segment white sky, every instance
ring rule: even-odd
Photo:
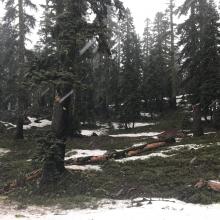
[[[123,3],[124,1],[124,6],[129,8],[131,12],[134,19],[134,23],[136,28],[137,33],[141,36],[143,32],[144,28],[144,22],[146,18],[151,18],[149,19],[153,20],[155,15],[158,11],[163,11],[167,8],[169,0],[122,0]],[[4,12],[2,3],[0,3],[0,17],[2,17]],[[33,32],[32,37],[33,41],[36,41],[36,37],[37,27]],[[181,4],[184,0],[175,0],[175,2],[176,6],[180,6]],[[45,0],[32,0],[37,4],[41,4],[45,2]],[[37,14],[37,18],[39,19],[41,15],[40,15],[39,11]],[[218,0],[215,1],[218,2]]]
[[[134,19],[134,23],[136,28],[137,33],[140,35],[142,35],[144,28],[144,22],[146,18],[150,18],[152,21],[154,18],[156,13],[160,11],[163,12],[168,6],[169,0],[121,0],[124,2],[124,6],[129,8],[131,12]],[[184,0],[175,0],[175,4],[176,6],[180,6],[183,1],[184,3]]]

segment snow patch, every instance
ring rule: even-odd
[[[30,123],[31,124],[25,125],[23,125],[23,129],[25,130],[33,128],[31,127],[36,127],[40,128],[44,127],[49,126],[53,123],[52,122],[46,119],[38,120],[40,121],[36,122],[37,120],[37,118],[31,117],[26,117],[29,119]],[[17,126],[13,124],[12,123],[0,121],[0,123],[4,124],[5,125],[7,129],[15,128]]]
[[[147,123],[135,123],[135,127],[139,127],[152,126],[157,124],[155,123],[151,123],[147,122],[149,123],[145,122]]]
[[[79,157],[95,156],[102,155],[108,152],[105,150],[85,150],[79,149],[75,149],[73,150],[72,150],[66,153],[66,158],[64,159],[68,160],[71,159],[75,159]]]
[[[200,144],[193,144],[177,145],[168,147],[165,149],[163,149],[158,152],[151,153],[146,155],[142,155],[124,158],[115,160],[117,162],[122,162],[122,163],[130,161],[141,160],[146,160],[155,157],[159,157],[166,158],[174,156],[181,150],[192,150],[192,149],[196,150],[207,147],[210,147],[212,143],[206,145]],[[107,151],[103,150],[86,150],[77,149],[67,152],[65,160],[80,158],[78,157],[97,156],[101,156],[107,153]],[[83,166],[72,166],[72,169],[84,170],[88,170],[92,169],[97,170],[101,170],[100,166],[96,166],[90,165],[85,168],[84,164]],[[143,143],[139,143],[132,145],[135,146],[140,146],[148,143],[144,142]],[[71,169],[71,165],[67,167]],[[119,152],[124,150],[117,150]],[[217,146],[218,144],[220,145],[217,141]],[[172,154],[169,153],[173,152],[172,153]]]
[[[50,210],[42,208],[34,207],[29,207],[24,210],[18,210],[5,207],[3,214],[0,214],[0,220],[14,220],[18,218],[20,219],[43,220],[68,220],[72,219],[87,220],[103,220],[122,219],[131,220],[135,219],[142,220],[150,219],[161,220],[172,220],[176,219],[181,220],[193,220],[198,219],[198,215],[200,220],[215,219],[220,215],[220,204],[206,205],[202,205],[187,203],[174,199],[161,199],[154,198],[150,199],[141,199],[130,201],[132,200],[103,200],[99,202],[99,208],[95,210],[96,209],[86,209],[62,210],[58,209],[54,210]]]
[[[216,132],[207,132],[203,134],[206,134],[204,135],[216,134]]]
[[[118,162],[124,163],[125,162],[139,160],[145,160],[149,159],[153,157],[160,157],[165,158],[173,156],[174,155],[167,155],[162,152],[158,152],[160,153],[152,153],[147,155],[139,156],[128,157],[126,158],[115,160]]]
[[[142,127],[155,125],[157,123],[147,122],[135,122],[134,125],[135,129],[137,127]],[[120,129],[122,124],[118,122],[111,122],[110,124],[112,125],[115,130]],[[96,124],[100,126],[101,126],[107,129],[108,129],[110,128],[108,124],[104,123],[105,124],[99,123]],[[128,127],[132,127],[133,125],[133,123],[129,123],[128,126]]]
[[[196,150],[206,147],[210,146],[211,145],[196,144],[187,144],[183,145],[178,145],[169,147],[167,152],[175,150],[174,151],[182,150],[183,149],[192,150],[192,149]]]
[[[98,136],[105,135],[107,133],[106,129],[95,129],[91,130],[81,130],[81,134],[85,136],[92,136],[93,134],[94,133],[98,135]]]
[[[0,148],[0,157],[5,155],[6,154],[10,152],[10,150],[2,148]]]
[[[83,166],[79,165],[67,165],[69,166],[65,166],[65,168],[73,170],[80,170],[82,171],[89,170],[102,171],[101,167],[97,165],[81,165]]]
[[[152,137],[157,136],[162,132],[143,132],[141,133],[136,133],[124,134],[110,135],[108,136],[115,137]]]
[[[92,136],[93,134],[94,133],[98,135],[98,136],[107,135],[109,130],[110,130],[111,127],[111,125],[114,130],[117,130],[121,128],[121,124],[117,122],[111,122],[110,125],[106,123],[102,123],[98,122],[96,124],[102,128],[98,129],[82,130],[81,129],[81,134],[85,136]],[[135,128],[139,127],[152,126],[156,124],[157,123],[141,122],[135,122],[134,126]],[[131,123],[127,125],[129,126],[127,127],[131,127],[134,125]]]
[[[211,116],[207,116],[207,120],[210,121],[211,121],[212,117],[211,119]],[[201,117],[202,122],[203,121],[206,121],[205,117]]]
[[[46,119],[38,120],[40,121],[36,122],[37,118],[29,117],[27,117],[31,123],[27,125],[25,125],[23,126],[24,130],[31,129],[29,128],[36,127],[40,128],[44,127],[49,126],[53,123],[52,122]]]

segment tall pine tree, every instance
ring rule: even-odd
[[[121,102],[120,115],[121,120],[124,124],[127,129],[129,123],[133,123],[133,126],[135,121],[138,117],[140,113],[141,101],[141,74],[142,70],[141,55],[141,48],[140,41],[135,31],[133,20],[131,16],[130,12],[127,8],[125,19],[122,25],[122,33],[124,33],[122,37],[122,58],[121,62],[122,68],[121,66],[120,83],[120,100]]]
[[[24,84],[25,78],[24,80],[25,73],[27,70],[25,63],[26,54],[25,43],[27,34],[31,31],[35,24],[35,19],[32,15],[27,13],[26,10],[28,8],[36,11],[36,6],[29,0],[18,0],[14,1],[8,0],[2,0],[5,4],[6,13],[4,19],[5,24],[11,25],[17,33],[18,39],[17,37],[18,44],[17,51],[16,51],[18,59],[17,60],[18,64],[18,68],[16,72],[17,104],[18,105],[17,110],[18,114],[16,134],[16,138],[21,139],[23,138],[23,127],[24,113],[25,105],[24,101],[26,96],[26,90]]]
[[[182,72],[185,76],[185,84],[188,92],[192,94],[192,104],[200,103],[205,113],[207,113],[208,107],[219,95],[219,16],[213,1],[201,0],[196,1],[185,1],[181,8],[180,13],[182,15],[186,15],[189,11],[189,16],[183,24],[179,25],[179,30],[180,38],[179,45],[183,47],[181,51],[181,60],[182,58],[181,68]]]

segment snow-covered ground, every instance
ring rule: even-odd
[[[161,157],[166,158],[171,156],[172,155],[167,155],[162,152],[157,152],[159,153],[152,153],[147,155],[137,156],[129,157],[121,159],[115,160],[118,162],[122,162],[122,163],[130,161],[141,160],[146,160],[153,157]]]
[[[101,127],[100,129],[83,129],[81,132],[82,135],[87,136],[92,136],[93,134],[94,133],[98,135],[99,136],[103,135],[107,135],[110,128],[109,124],[105,123],[102,123],[98,122],[97,125]],[[48,126],[49,126],[53,123],[51,121],[46,119],[38,120],[36,119],[38,118],[31,117],[27,117],[30,122],[28,125],[24,125],[23,127],[25,130],[30,129],[33,127],[42,128]],[[157,123],[141,122],[136,122],[134,127],[136,128],[138,127],[151,126],[156,124]],[[15,128],[16,126],[17,125],[8,122],[0,121],[7,129]],[[112,122],[111,124],[113,128],[114,129],[116,130],[120,128],[120,123],[116,122]],[[132,123],[128,126],[132,127]]]
[[[94,129],[90,130],[81,130],[81,134],[85,136],[92,136],[94,133],[98,135],[99,136],[106,135],[107,134],[107,130],[105,129]]]
[[[152,126],[156,124],[157,123],[147,122],[135,122],[134,125],[135,128],[139,127]],[[115,130],[119,129],[121,128],[121,124],[118,122],[112,122],[111,124]],[[129,126],[127,127],[131,128],[133,127],[133,123],[131,123],[127,125]],[[109,129],[109,126],[105,124],[104,125],[107,126],[105,127]],[[102,124],[100,124],[101,125],[102,127]]]
[[[107,135],[109,130],[110,130],[110,125],[106,123],[103,123],[97,122],[97,125],[101,127],[102,128],[97,129],[93,129],[81,130],[81,134],[85,136],[89,136],[93,135],[93,133],[97,134],[99,136],[103,135]],[[135,128],[139,127],[152,126],[156,124],[157,123],[141,122],[136,122],[134,126]],[[112,122],[111,125],[114,130],[116,130],[120,129],[121,125],[120,123],[116,122]],[[132,127],[133,125],[134,124],[129,124],[128,127]]]
[[[0,148],[0,157],[10,152],[10,150],[2,148]]]
[[[87,170],[102,171],[101,166],[97,165],[68,165],[64,167],[71,170],[79,170],[83,171]]]
[[[124,134],[110,135],[108,136],[115,137],[153,137],[158,135],[162,132],[142,132],[140,133],[134,133]]]
[[[37,119],[38,118],[31,117],[27,117],[30,122],[28,125],[25,125],[23,126],[24,130],[31,129],[29,128],[36,127],[41,128],[43,127],[50,126],[52,122],[50,120],[44,119],[40,120],[37,122],[36,123]],[[0,121],[0,123],[4,124],[4,126],[8,129],[15,128],[16,126],[17,125],[8,122]]]
[[[0,219],[3,220],[28,219],[35,220],[104,220],[113,220],[111,219],[119,220],[123,219],[130,220],[138,219],[139,220],[144,220],[148,219],[157,220],[193,220],[197,219],[202,220],[214,219],[218,219],[220,212],[220,204],[206,205],[199,205],[187,203],[178,200],[172,199],[162,199],[152,198],[150,203],[148,199],[138,198],[132,201],[130,200],[104,200],[100,201],[98,209],[81,209],[65,210],[33,207],[29,207],[23,210],[17,210],[10,207],[5,206],[0,206]]]
[[[30,122],[30,124],[26,125],[25,125],[22,127],[26,130],[27,129],[33,128],[31,127],[36,127],[40,128],[48,126],[50,126],[52,122],[50,120],[44,119],[40,120],[37,122],[36,123],[37,118],[29,117],[28,118]]]
[[[97,149],[91,150],[85,150],[79,149],[76,149],[72,150],[66,153],[66,158],[65,158],[66,160],[71,159],[75,159],[79,157],[83,157],[92,156],[102,155],[106,153],[108,151],[104,150],[98,150],[100,149],[95,150]]]

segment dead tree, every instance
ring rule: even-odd
[[[52,121],[52,129],[53,133],[50,140],[44,140],[40,143],[42,147],[48,149],[44,151],[45,157],[40,185],[43,186],[55,182],[58,177],[64,173],[65,169],[64,163],[65,155],[65,149],[66,147],[65,140],[68,135],[69,129],[70,128],[69,123],[71,123],[71,113],[72,115],[70,104],[71,106],[71,101],[73,93],[73,90],[71,90],[61,98],[61,96],[57,95],[54,102]]]

